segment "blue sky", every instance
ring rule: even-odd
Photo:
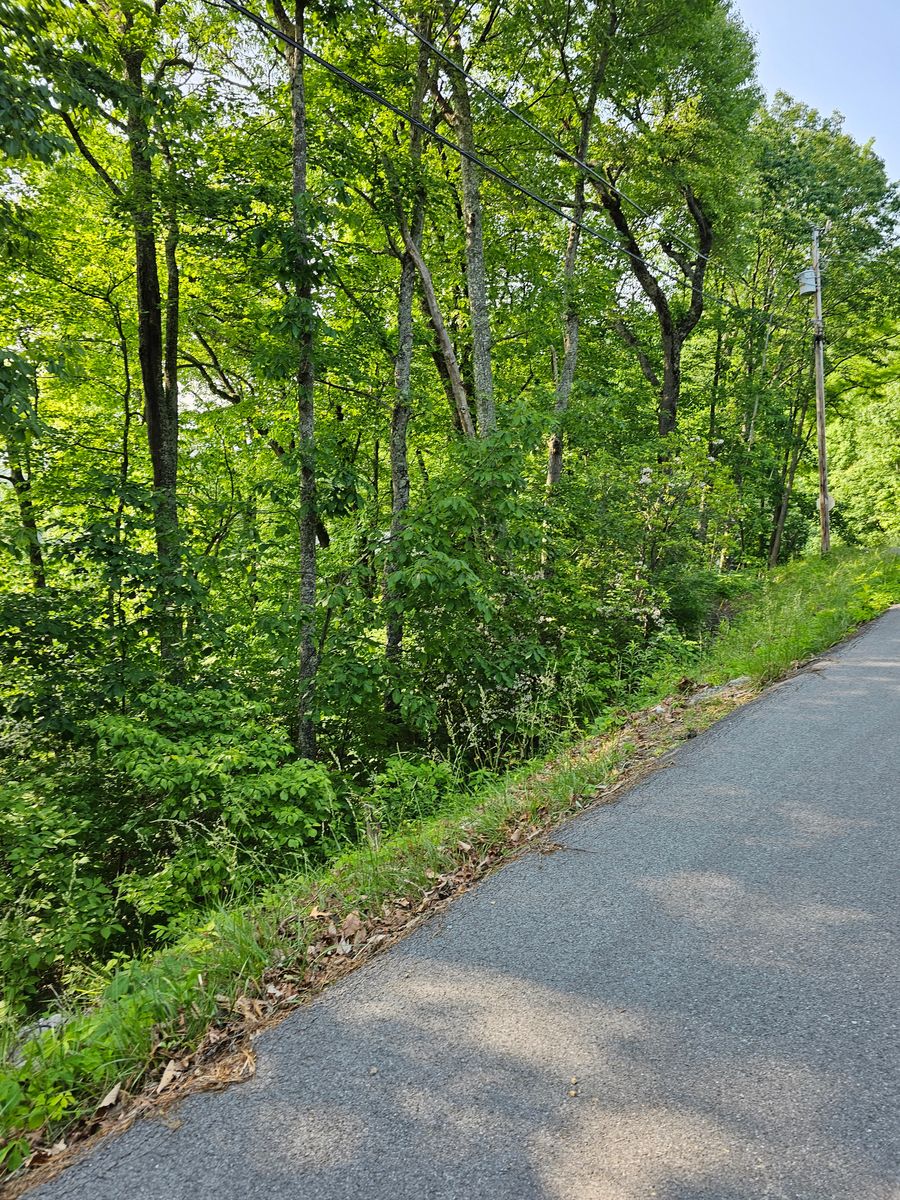
[[[900,180],[900,1],[892,0],[735,0],[735,5],[749,29],[757,35],[760,83],[770,95],[779,88],[824,112],[839,111],[846,117],[846,130],[861,143],[875,137],[875,150],[885,161],[889,177]]]

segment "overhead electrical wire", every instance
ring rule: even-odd
[[[664,269],[659,268],[594,227],[572,216],[530,188],[461,146],[424,121],[401,108],[375,90],[320,55],[238,0],[207,0],[213,6],[223,5],[248,19],[262,31],[271,35],[300,52],[308,59],[408,124],[479,167],[483,171],[585,233],[598,239],[615,252],[641,264],[648,270],[680,287],[688,286],[692,292],[698,290],[697,285]],[[716,304],[742,312],[741,307],[712,293],[706,293],[705,298]]]
[[[507,113],[525,126],[564,159],[576,166],[590,178],[607,190],[617,195],[641,215],[652,221],[654,216],[624,191],[579,157],[565,148],[562,143],[504,101],[501,96],[462,67],[436,45],[380,0],[371,0],[373,6],[411,35],[460,75],[476,87]],[[699,258],[708,260],[709,256],[678,234],[670,233],[671,238]]]

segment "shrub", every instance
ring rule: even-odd
[[[108,713],[90,720],[80,732],[81,744],[45,736],[17,766],[17,776],[0,783],[0,967],[16,1008],[28,1007],[77,976],[84,965],[160,942],[195,921],[198,909],[248,890],[286,870],[295,870],[326,854],[328,829],[338,820],[335,793],[326,768],[297,757],[285,731],[259,706],[233,690],[193,690],[158,683],[141,695],[128,715]]]
[[[435,815],[459,789],[459,780],[451,765],[447,762],[396,755],[387,760],[384,770],[374,778],[371,790],[365,797],[363,812],[371,830],[373,826],[382,833],[393,831],[404,823]]]
[[[88,851],[93,840],[91,821],[56,792],[52,779],[40,777],[28,782],[11,781],[0,786],[0,966],[7,990],[25,996],[41,986],[59,984],[65,966],[88,946],[99,952],[123,931],[117,915],[113,888],[103,877],[102,867]]]

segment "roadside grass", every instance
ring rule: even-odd
[[[759,687],[782,677],[795,667],[845,638],[857,628],[900,600],[900,552],[838,549],[825,558],[805,558],[759,576],[736,601],[734,615],[719,626],[713,638],[695,660],[675,658],[663,664],[649,676],[640,690],[640,700],[646,704],[676,687],[682,676],[698,683],[717,685],[746,675]]]
[[[837,551],[825,559],[815,558],[793,563],[767,576],[750,609],[720,634],[704,667],[704,675],[714,684],[745,673],[760,685],[771,682],[799,663],[834,645],[862,624],[900,600],[900,553]]]
[[[205,924],[170,948],[121,966],[86,992],[83,1005],[58,1026],[17,1045],[8,1030],[0,1078],[0,1171],[63,1160],[66,1149],[98,1129],[123,1127],[157,1093],[174,1095],[190,1087],[217,1086],[245,1075],[252,1060],[248,1036],[394,940],[504,859],[533,844],[552,850],[549,833],[556,821],[632,782],[653,758],[706,726],[766,685],[841,639],[900,599],[900,554],[840,551],[823,560],[811,558],[772,572],[753,585],[700,656],[674,655],[649,677],[634,699],[633,711],[611,712],[588,736],[522,768],[480,792],[454,798],[439,816],[413,823],[386,840],[353,847],[322,870],[275,883],[261,897],[212,913]],[[750,681],[693,707],[683,701],[701,685],[722,685],[739,677]]]

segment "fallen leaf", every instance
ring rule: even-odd
[[[167,1065],[159,1082],[156,1089],[156,1094],[159,1094],[169,1087],[180,1074],[179,1065],[176,1060],[171,1059]]]
[[[340,954],[345,955],[349,954],[352,949],[352,945],[350,941],[343,939],[337,944],[336,950]]]
[[[351,938],[362,928],[362,922],[358,913],[354,911],[347,915],[341,925],[341,933],[344,939]]]
[[[263,1008],[259,1000],[250,997],[240,996],[234,1002],[233,1009],[246,1020],[258,1020],[262,1018],[264,1014]]]
[[[470,843],[463,841],[458,841],[458,848],[465,853],[471,852],[473,847]]]
[[[98,1106],[98,1111],[114,1106],[118,1100],[121,1090],[121,1084],[117,1082],[104,1097],[100,1102]]]

